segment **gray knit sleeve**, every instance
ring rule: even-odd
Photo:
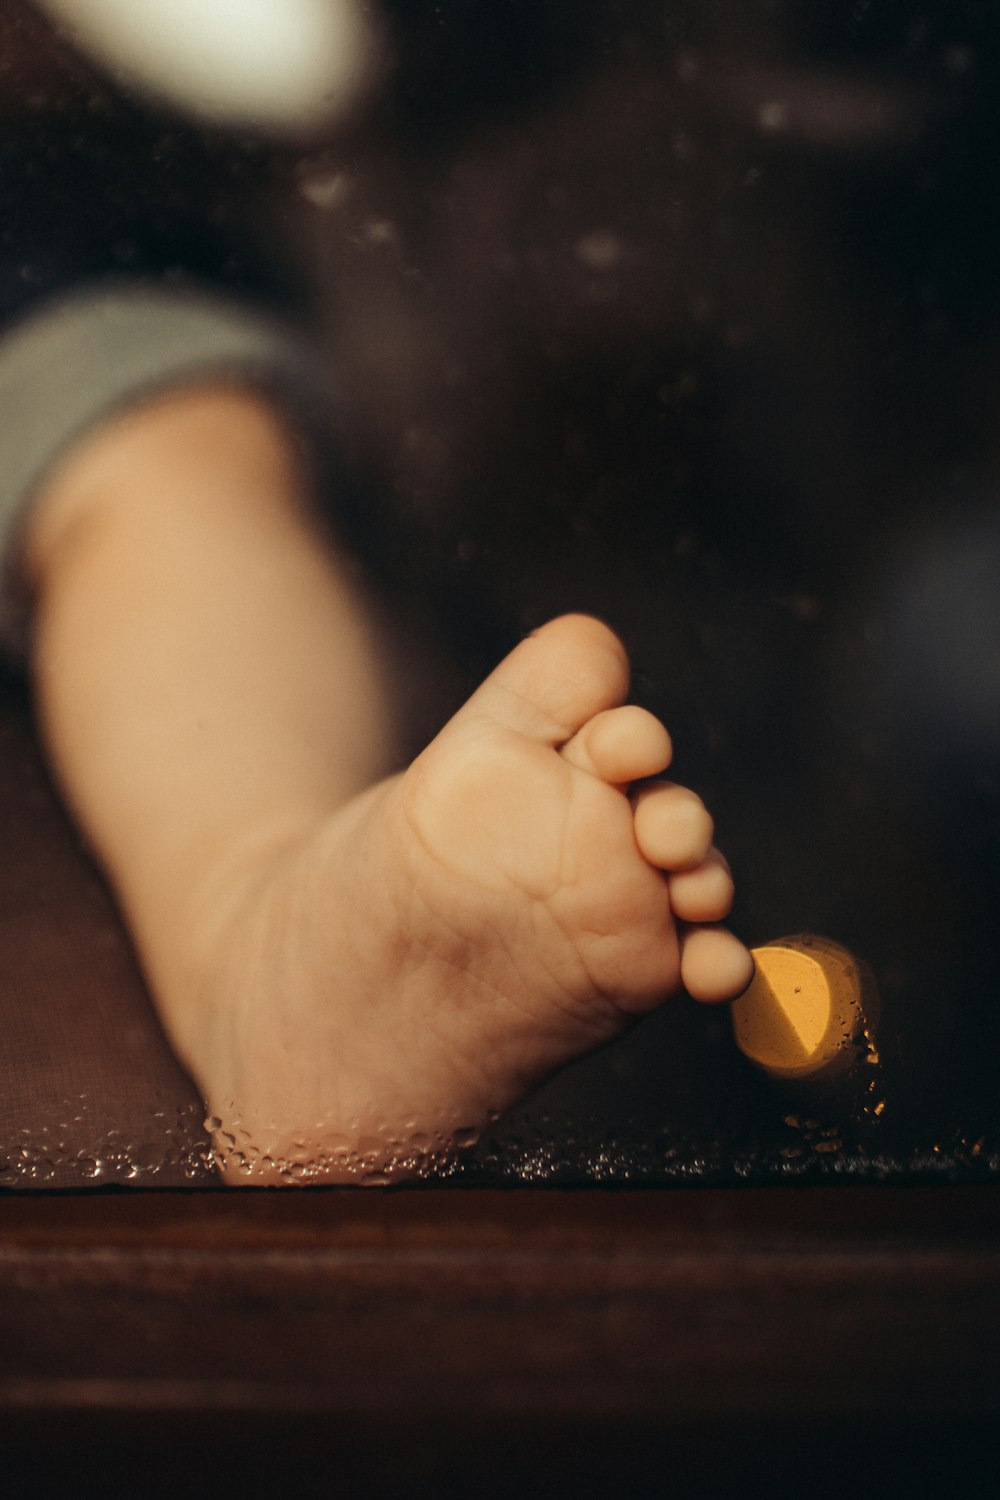
[[[280,323],[237,302],[199,292],[124,282],[101,283],[45,301],[0,338],[0,638],[16,652],[23,638],[24,592],[18,569],[19,536],[27,506],[50,467],[86,432],[127,405],[179,385],[216,377],[269,390],[302,415],[305,425],[315,420],[322,401],[322,375],[304,343]]]

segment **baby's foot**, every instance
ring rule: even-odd
[[[626,655],[612,632],[588,617],[558,619],[518,646],[403,775],[382,783],[348,805],[304,844],[272,864],[240,918],[214,984],[201,1032],[186,1049],[207,1095],[220,1164],[229,1181],[342,1180],[407,1173],[438,1144],[463,1138],[561,1065],[620,1034],[630,1022],[682,988],[702,1001],[732,998],[749,983],[753,964],[743,944],[714,924],[730,910],[732,885],[727,865],[712,847],[712,820],[696,795],[669,782],[649,782],[670,763],[670,737],[653,715],[624,703],[628,678]]]

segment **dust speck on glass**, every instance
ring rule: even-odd
[[[995,137],[1000,118],[1000,11],[964,0],[925,3],[648,0],[444,0],[433,13],[398,0],[363,7],[376,39],[343,41],[365,55],[349,105],[325,115],[318,83],[289,129],[279,103],[196,109],[138,82],[128,49],[107,69],[71,27],[71,5],[25,3],[6,8],[0,81],[0,314],[11,320],[39,291],[126,273],[224,289],[309,324],[330,372],[330,418],[344,478],[334,520],[396,611],[449,670],[414,687],[414,742],[432,731],[521,632],[564,609],[593,611],[618,629],[634,658],[634,697],[670,725],[679,777],[708,801],[739,886],[732,926],[754,947],[791,934],[825,934],[863,962],[879,1002],[844,1039],[842,1066],[779,1076],[738,1046],[729,1010],[675,999],[612,1046],[564,1070],[508,1116],[439,1141],[425,1133],[393,1144],[416,1177],[441,1182],[628,1185],[993,1177],[1000,1168],[1000,1028],[997,902],[1000,837],[1000,225]],[[0,1186],[211,1184],[214,1153],[242,1165],[241,1137],[206,1115],[179,1077],[125,1124],[67,1083],[45,1119],[9,1123],[0,1142]],[[385,1182],[385,1148],[333,1145],[356,1181]],[[315,1169],[277,1163],[286,1180],[310,1181]],[[302,6],[302,23],[322,27],[322,7]]]

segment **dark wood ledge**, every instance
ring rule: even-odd
[[[526,1492],[555,1456],[580,1493],[598,1493],[618,1475],[633,1493],[654,1493],[664,1463],[687,1475],[685,1494],[725,1493],[744,1462],[766,1464],[776,1485],[828,1454],[810,1492],[825,1494],[854,1442],[867,1451],[865,1476],[961,1474],[968,1495],[989,1470],[1000,1401],[1000,1194],[990,1188],[851,1188],[822,1190],[498,1191],[442,1190],[10,1195],[0,1201],[0,1424],[9,1454],[33,1474],[43,1454],[92,1465],[107,1480],[108,1443],[133,1481],[153,1452],[165,1486],[204,1473],[227,1477],[322,1453],[359,1493],[404,1493],[422,1475],[429,1492]]]

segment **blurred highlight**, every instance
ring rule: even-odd
[[[731,1007],[736,1042],[746,1056],[774,1078],[808,1077],[849,1056],[858,1039],[869,1038],[876,1006],[874,984],[864,965],[841,945],[829,939],[809,934],[783,938],[752,950],[757,973],[749,988]]]
[[[305,136],[350,114],[363,100],[378,70],[380,46],[359,0],[141,0],[39,0],[40,5],[80,51],[125,86],[209,124],[279,136]]]

